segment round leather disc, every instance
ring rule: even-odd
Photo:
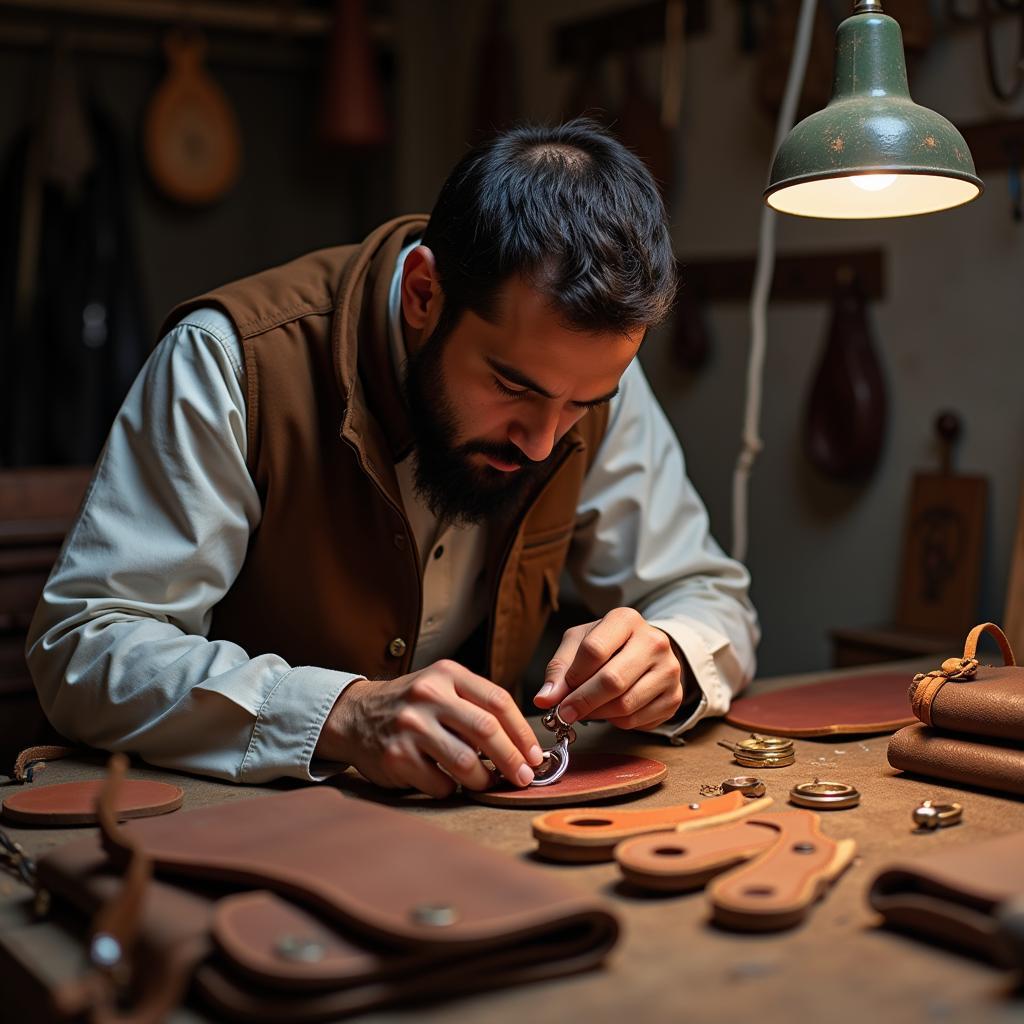
[[[910,679],[907,673],[878,673],[861,676],[853,676],[779,690],[767,694],[746,696],[734,702],[725,720],[732,725],[752,732],[791,737],[811,737],[838,734],[877,734],[890,733],[917,720],[910,708],[908,693]]]
[[[465,791],[475,801],[495,806],[517,807],[565,806],[590,802],[648,789],[660,783],[667,773],[667,766],[660,761],[631,755],[598,753],[570,753],[570,766],[565,776],[557,782],[543,787],[514,788],[503,782],[497,788],[483,792]]]
[[[13,824],[45,826],[88,825],[96,823],[95,803],[103,784],[102,779],[42,786],[34,786],[3,800],[3,818]],[[119,820],[166,814],[179,808],[183,800],[183,791],[179,787],[160,782],[141,780],[124,780],[119,787],[116,804]]]

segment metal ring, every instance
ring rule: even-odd
[[[754,798],[763,796],[767,790],[764,781],[754,776],[739,776],[724,780],[721,784],[722,793],[737,791],[748,797]]]
[[[963,808],[961,804],[955,802],[938,804],[930,800],[926,800],[914,810],[912,816],[914,823],[920,831],[928,831],[957,824],[961,822],[963,814]]]
[[[796,758],[794,753],[783,755],[751,756],[737,751],[734,755],[734,759],[740,766],[757,769],[783,767],[791,765],[795,763]]]
[[[818,809],[843,809],[857,806],[860,801],[860,792],[851,785],[815,779],[813,782],[796,784],[791,790],[789,796],[790,802],[796,805]]]
[[[561,779],[568,769],[569,765],[568,738],[564,738],[544,753],[545,762],[535,770],[535,777],[530,786],[535,787],[551,785]],[[548,771],[548,765],[553,763],[554,766]]]

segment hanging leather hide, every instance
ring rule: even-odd
[[[805,441],[807,454],[814,466],[827,476],[841,480],[865,479],[875,471],[882,450],[887,420],[887,400],[883,370],[872,342],[864,298],[854,279],[837,284],[832,320],[826,348],[814,379],[805,421]]]

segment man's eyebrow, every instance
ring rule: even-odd
[[[519,386],[535,392],[545,398],[552,399],[557,397],[542,387],[528,376],[515,368],[487,355],[485,359],[492,369],[509,381]],[[593,399],[582,401],[574,401],[569,404],[582,408],[589,408],[598,406],[608,402],[617,395],[620,387],[617,386],[607,394]]]

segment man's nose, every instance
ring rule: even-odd
[[[542,461],[550,455],[556,442],[559,417],[557,410],[538,410],[535,414],[514,422],[509,431],[509,439],[531,460],[537,462]]]

